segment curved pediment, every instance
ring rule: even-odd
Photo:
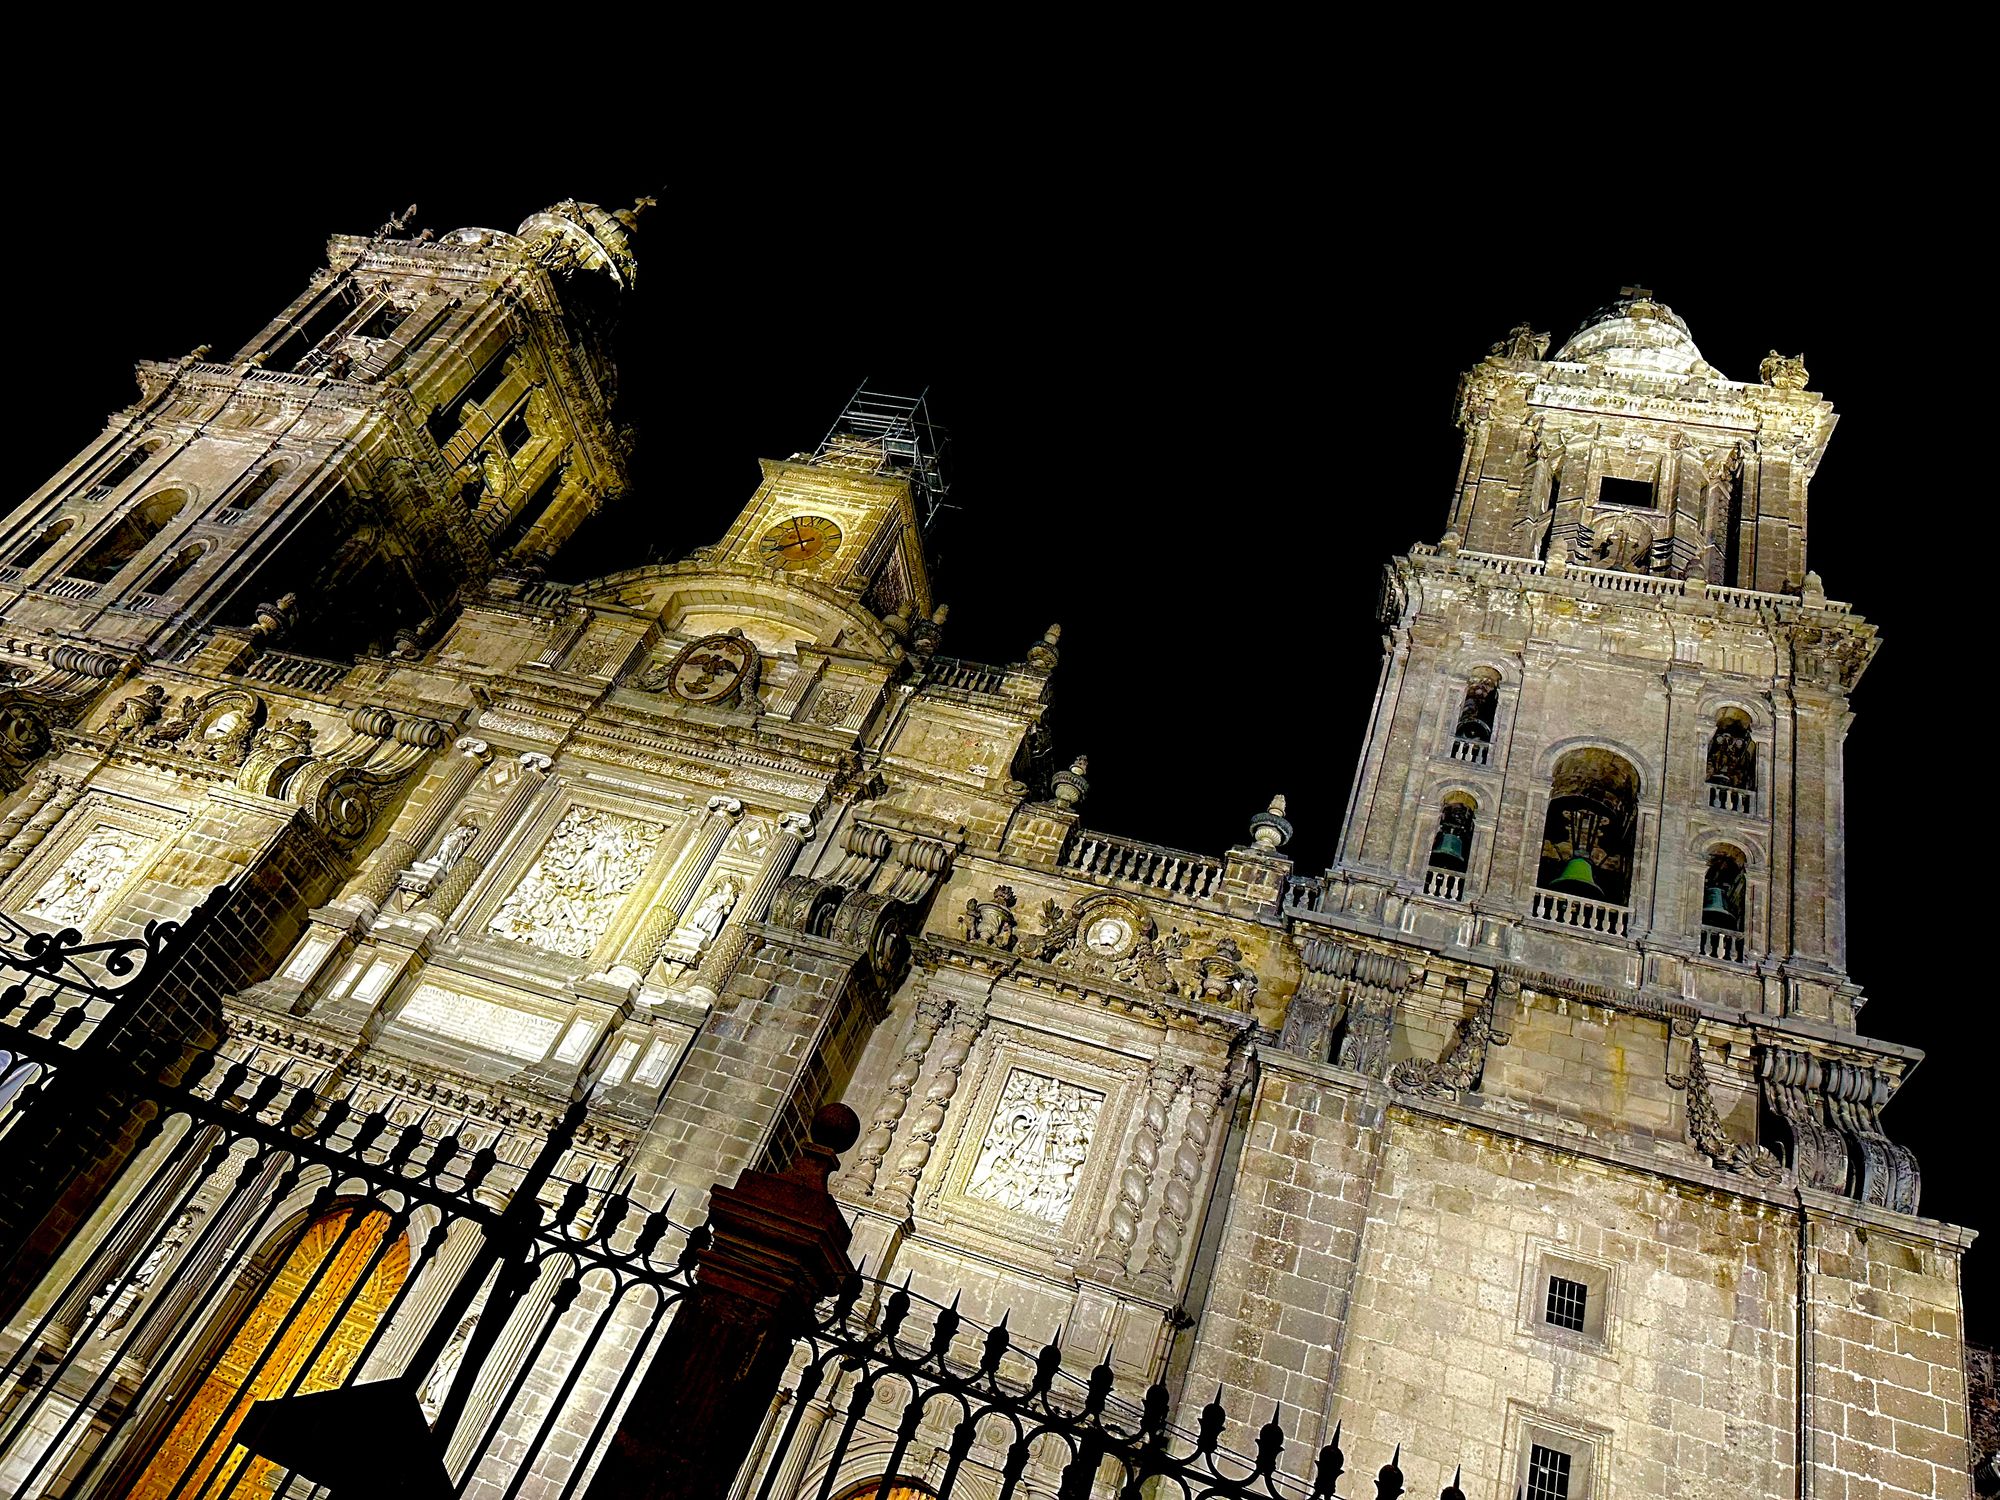
[[[801,641],[824,647],[838,646],[882,660],[890,659],[897,644],[891,632],[857,600],[819,584],[740,569],[718,568],[681,563],[626,570],[578,587],[573,596],[580,601],[613,603],[657,618],[665,631],[686,636],[718,635],[738,631],[768,654],[791,653]]]

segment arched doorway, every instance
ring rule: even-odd
[[[916,1480],[900,1477],[889,1480],[886,1491],[882,1489],[883,1479],[879,1476],[847,1488],[839,1493],[837,1500],[887,1500],[938,1500],[935,1491]]]
[[[366,1345],[409,1274],[409,1243],[401,1233],[384,1249],[391,1222],[388,1214],[357,1205],[336,1209],[309,1222],[128,1494],[131,1500],[166,1500],[178,1490],[178,1500],[208,1500],[227,1492],[244,1500],[270,1495],[276,1477],[272,1464],[231,1452],[233,1435],[252,1403],[290,1390],[316,1348],[318,1355],[295,1387],[300,1394],[336,1387],[351,1375]],[[369,1277],[322,1348],[321,1339],[365,1272]]]

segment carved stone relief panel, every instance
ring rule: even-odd
[[[122,886],[151,855],[157,840],[107,823],[99,823],[83,834],[57,868],[45,878],[16,914],[30,925],[51,930],[74,927],[87,934]]]
[[[1009,1073],[963,1192],[969,1198],[983,1200],[1059,1225],[1065,1220],[1075,1200],[1080,1175],[1089,1156],[1104,1094],[1018,1067]]]
[[[665,825],[574,803],[556,824],[542,850],[510,894],[501,901],[486,926],[489,932],[506,939],[572,958],[588,958],[606,934],[624,900],[641,880],[661,841]]]

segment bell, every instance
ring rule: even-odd
[[[1706,889],[1702,920],[1705,925],[1735,929],[1738,924],[1738,917],[1728,901],[1725,888],[1718,884],[1709,884]]]
[[[1594,868],[1588,858],[1578,855],[1572,857],[1565,865],[1559,875],[1550,885],[1551,890],[1597,900],[1604,900],[1604,893],[1594,880]]]
[[[1429,859],[1430,866],[1462,873],[1466,867],[1466,849],[1464,837],[1456,830],[1448,828],[1440,831],[1436,838]]]

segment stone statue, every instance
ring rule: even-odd
[[[440,873],[450,870],[463,856],[480,831],[478,825],[468,822],[461,822],[448,833],[438,849],[435,860]]]
[[[418,1393],[419,1405],[427,1418],[434,1420],[441,1410],[478,1319],[475,1314],[464,1317],[457,1326],[431,1373]]]
[[[1524,322],[1511,329],[1505,338],[1490,347],[1490,355],[1503,358],[1540,360],[1546,357],[1550,342],[1550,334],[1536,332],[1530,324]]]
[[[982,902],[975,897],[968,897],[960,920],[967,942],[1003,949],[1011,949],[1015,941],[1015,921],[1012,912],[1018,898],[1010,886],[1001,885],[994,889],[991,900]]]
[[[1764,383],[1784,391],[1802,391],[1806,389],[1809,377],[1802,355],[1784,357],[1774,349],[1759,364],[1759,377]]]
[[[142,691],[123,700],[117,707],[111,726],[112,733],[120,738],[135,734],[153,724],[160,718],[167,700],[165,689],[156,684],[146,686]]]
[[[179,743],[194,727],[198,716],[196,700],[190,695],[184,695],[173,709],[164,714],[144,737],[144,743],[149,746],[162,747]]]
[[[738,898],[738,888],[733,880],[725,879],[714,888],[703,901],[683,922],[683,930],[698,937],[700,946],[704,948],[718,936]]]

